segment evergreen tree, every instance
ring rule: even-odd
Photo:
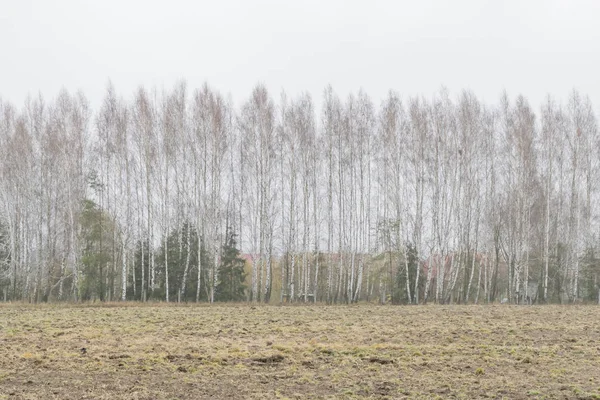
[[[240,257],[240,252],[237,248],[236,235],[228,228],[226,234],[226,241],[222,248],[222,252],[221,263],[219,271],[219,281],[216,290],[215,301],[243,301],[245,298],[245,284],[244,259]]]
[[[169,267],[169,298],[184,302],[193,299],[195,295],[198,273],[196,266],[198,265],[198,242],[197,231],[190,223],[186,222],[179,227],[175,227],[171,230],[167,239]],[[153,299],[163,299],[165,295],[165,278],[164,274],[165,252],[165,241],[161,239],[161,246],[155,254],[157,265],[161,266],[156,272],[156,286],[153,295]],[[200,300],[206,302],[209,298],[209,284],[208,269],[202,270]],[[202,265],[209,265],[210,261],[208,253],[202,243],[200,251],[202,259]],[[141,265],[141,255],[139,250],[136,255],[136,265]],[[182,287],[187,266],[187,276],[185,280],[185,287]],[[188,246],[188,233],[189,235],[189,249]]]
[[[403,251],[399,260],[398,261],[396,276],[396,285],[394,293],[393,302],[395,304],[406,304],[408,297],[406,287],[406,278],[407,280],[406,268],[408,265],[408,274],[409,282],[414,282],[419,264],[419,259],[416,251],[416,247],[411,243],[406,243],[406,252]],[[418,287],[420,291],[423,289],[425,276],[419,276],[419,283]],[[408,260],[404,259],[408,256]]]
[[[81,241],[83,245],[83,253],[81,259],[82,268],[79,291],[81,300],[99,299],[101,301],[105,300],[107,290],[106,283],[109,279],[109,266],[112,262],[113,253],[112,252],[111,242],[116,228],[107,213],[103,212],[96,203],[90,200],[84,200],[83,209],[81,216]]]

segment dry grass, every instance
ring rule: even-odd
[[[431,306],[409,307],[375,306],[286,306],[170,306],[129,304],[125,306],[0,306],[0,399],[85,399],[315,398],[600,398],[600,306],[550,306],[528,307],[502,306]]]

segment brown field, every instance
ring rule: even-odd
[[[0,305],[0,399],[86,399],[331,398],[600,398],[600,306],[333,306],[176,306],[128,304],[124,306]]]

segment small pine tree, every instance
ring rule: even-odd
[[[222,248],[222,252],[221,263],[219,271],[219,281],[216,288],[215,301],[243,301],[245,298],[245,284],[244,259],[240,257],[240,251],[236,248],[237,243],[235,238],[237,235],[233,233],[231,229],[227,227],[226,237],[226,241]]]
[[[196,295],[198,275],[198,256],[200,252],[202,266],[208,266],[210,262],[209,254],[202,243],[199,252],[197,231],[189,222],[185,222],[179,227],[173,228],[167,238],[168,242],[169,280],[169,297],[174,300],[187,301],[193,300]],[[156,272],[156,287],[153,294],[153,298],[160,299],[165,298],[165,254],[164,239],[161,239],[161,245],[156,251],[155,256],[156,263],[159,267]],[[201,285],[199,301],[208,301],[208,288],[209,282],[208,267],[202,268]],[[189,261],[185,288],[182,287],[185,268]],[[140,250],[136,254],[136,266],[141,264]],[[148,261],[149,255],[145,255],[146,273],[149,273]],[[137,277],[141,273],[138,266],[136,271]],[[190,246],[188,249],[188,233]],[[146,254],[148,254],[147,246],[145,248]]]
[[[80,218],[81,225],[79,242],[83,245],[81,259],[81,272],[82,276],[79,282],[79,297],[83,300],[98,299],[103,302],[107,293],[106,283],[112,280],[109,267],[113,260],[112,247],[112,242],[116,229],[114,222],[108,214],[97,205],[94,201],[86,199],[83,203],[83,208]]]

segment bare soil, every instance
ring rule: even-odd
[[[406,307],[362,305],[358,306],[175,306],[126,304],[95,306],[57,305],[0,305],[0,399],[152,399],[379,398],[552,399],[563,398],[600,399],[600,306],[424,306]]]

